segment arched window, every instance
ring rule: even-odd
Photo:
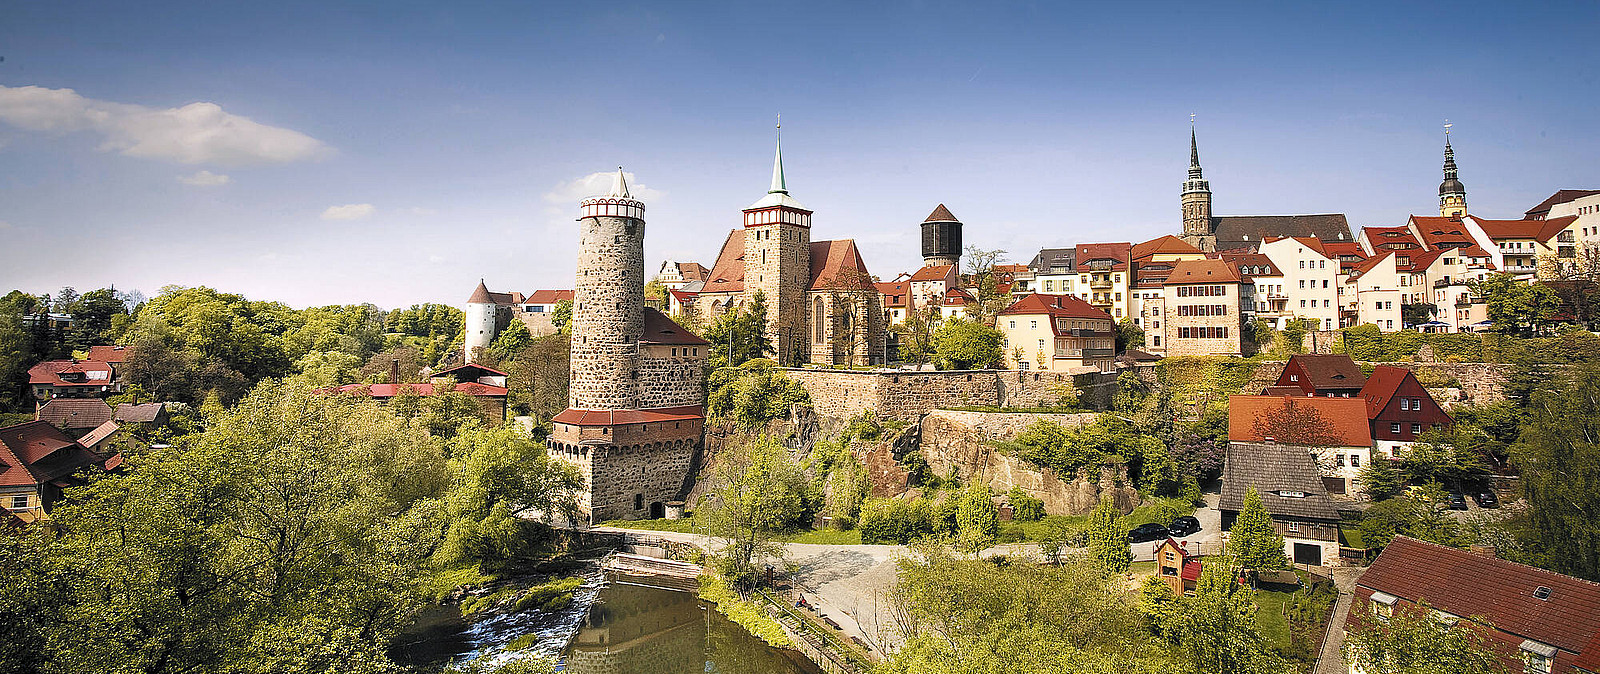
[[[814,300],[814,316],[813,321],[815,333],[815,340],[818,344],[824,342],[826,333],[825,328],[826,321],[823,298],[817,296]]]

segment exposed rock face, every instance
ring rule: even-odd
[[[914,421],[924,414],[940,408],[977,406],[1036,407],[1055,405],[1062,396],[1064,386],[1076,389],[1080,406],[1098,408],[1109,405],[1116,386],[1116,373],[1069,374],[1062,372],[999,370],[905,372],[901,371],[868,372],[812,369],[784,369],[784,375],[800,383],[810,394],[817,414],[827,417],[849,418],[870,410],[880,418]]]
[[[1137,491],[1127,482],[1126,466],[1105,466],[1095,475],[1058,476],[1053,471],[1001,453],[993,447],[992,442],[1013,439],[1035,421],[1047,419],[1069,427],[1079,427],[1093,422],[1096,414],[1019,414],[960,412],[938,410],[925,416],[920,423],[920,448],[934,473],[944,475],[953,470],[962,479],[984,482],[999,493],[1016,487],[1043,501],[1047,514],[1060,515],[1086,514],[1092,510],[1103,493],[1110,493],[1122,512],[1128,512],[1140,502]]]

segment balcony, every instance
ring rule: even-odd
[[[1112,281],[1108,279],[1092,279],[1089,285],[1093,289],[1109,289],[1113,287]]]
[[[1093,338],[1108,338],[1113,337],[1114,332],[1108,331],[1099,331],[1088,329],[1071,329],[1062,336]]]
[[[1111,357],[1115,355],[1115,350],[1108,348],[1089,348],[1082,350],[1082,357],[1086,359],[1091,358],[1100,358]]]
[[[1506,264],[1503,270],[1510,273],[1533,273],[1537,271],[1536,266],[1532,265],[1516,265]]]

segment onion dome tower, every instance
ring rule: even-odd
[[[1443,167],[1444,179],[1439,187],[1440,210],[1440,216],[1455,219],[1461,219],[1466,213],[1466,193],[1464,185],[1458,180],[1458,170],[1453,151],[1449,139],[1449,129],[1451,125],[1447,123],[1445,127],[1446,131],[1446,142]]]
[[[1205,250],[1211,250],[1200,243],[1215,234],[1212,228],[1212,193],[1209,187],[1209,182],[1205,179],[1200,165],[1195,134],[1192,126],[1191,131],[1191,161],[1188,172],[1188,179],[1183,183],[1182,200],[1184,240]]]
[[[620,166],[608,194],[581,200],[579,221],[580,237],[572,321],[571,366],[569,407],[581,410],[628,410],[638,407],[640,340],[643,334],[644,284],[644,203],[631,197]]]
[[[962,232],[963,224],[952,215],[945,205],[940,203],[921,225],[922,242],[921,248],[925,266],[958,266],[962,250]]]
[[[482,351],[490,345],[495,337],[497,306],[488,290],[484,281],[480,278],[480,283],[467,301],[464,310],[464,362],[471,363],[478,360]]]

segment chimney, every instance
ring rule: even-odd
[[[1482,544],[1471,544],[1468,549],[1470,553],[1490,558],[1497,558],[1497,550],[1494,545]]]
[[[391,384],[397,384],[401,383],[400,378],[400,359],[391,359]]]

